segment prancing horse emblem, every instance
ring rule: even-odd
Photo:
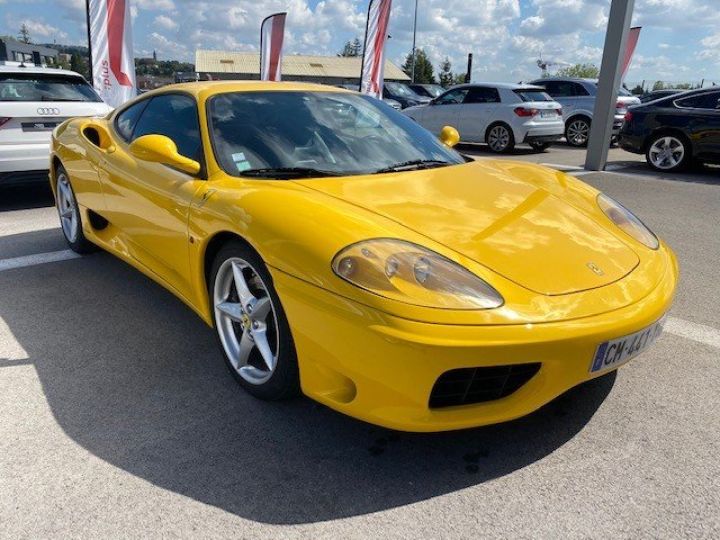
[[[604,275],[604,271],[597,265],[593,262],[589,262],[585,265],[598,276],[602,276]]]

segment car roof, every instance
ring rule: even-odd
[[[475,83],[463,83],[452,87],[455,88],[462,88],[485,87],[489,87],[513,90],[522,89],[530,89],[544,91],[546,90],[531,83],[516,83],[494,82],[477,82]]]
[[[207,96],[220,93],[237,92],[278,91],[334,92],[343,93],[357,93],[353,91],[330,85],[311,83],[284,81],[262,81],[252,80],[244,81],[238,80],[232,81],[227,80],[223,81],[197,81],[167,85],[148,92],[142,96],[156,95],[168,92],[185,92],[197,96]]]
[[[550,81],[581,82],[597,84],[599,79],[570,77],[551,76],[545,78],[539,79],[535,79],[535,81],[540,82]]]
[[[24,67],[5,65],[0,65],[0,73],[22,73],[45,74],[63,75],[81,77],[83,76],[76,72],[64,69],[41,67],[32,65]]]

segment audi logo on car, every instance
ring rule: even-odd
[[[37,109],[37,113],[40,115],[59,115],[60,113],[59,109],[50,107],[51,108],[44,108],[42,107]]]

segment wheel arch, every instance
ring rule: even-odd
[[[565,127],[566,131],[570,123],[575,120],[580,118],[585,119],[591,126],[592,122],[592,119],[587,113],[583,112],[575,112],[569,116],[565,121]]]
[[[257,249],[241,235],[235,232],[226,230],[222,230],[215,233],[204,243],[201,255],[201,274],[206,285],[209,283],[210,273],[213,261],[223,246],[230,242],[235,241],[241,243],[262,258]]]

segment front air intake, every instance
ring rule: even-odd
[[[430,397],[429,404],[430,408],[438,408],[487,402],[503,398],[515,392],[530,380],[540,369],[541,363],[527,363],[499,366],[454,369],[443,373],[434,384]]]

